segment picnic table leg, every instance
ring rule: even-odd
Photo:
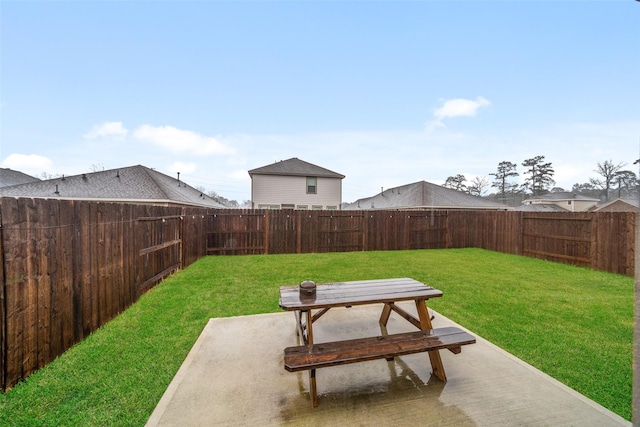
[[[386,326],[392,309],[391,308],[390,303],[385,303],[382,311],[381,316],[379,321],[380,325]]]
[[[309,372],[309,389],[310,397],[312,404],[314,408],[318,406],[317,390],[316,381],[316,370],[312,368]],[[306,321],[307,337],[306,344],[313,344],[313,318],[310,309],[306,313]]]
[[[439,351],[437,350],[433,350],[428,352],[433,372],[436,376],[444,382],[447,381],[444,368]],[[420,322],[421,330],[433,329],[426,305],[426,300],[416,300],[416,306]]]

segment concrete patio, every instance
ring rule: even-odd
[[[446,384],[431,376],[428,356],[424,353],[400,357],[390,362],[379,360],[317,370],[319,406],[313,409],[308,398],[308,372],[292,373],[283,370],[283,348],[297,344],[293,313],[282,313],[211,319],[208,323],[148,421],[147,426],[240,426],[312,425],[317,426],[354,425],[398,426],[402,425],[459,426],[631,426],[627,421],[476,335],[477,343],[463,347],[462,354],[455,355],[447,351],[441,352],[448,379]],[[379,335],[378,319],[380,306],[360,306],[347,309],[333,309],[314,324],[315,342]],[[388,326],[389,333],[414,330],[413,326],[393,313]],[[459,326],[435,312],[434,327]]]

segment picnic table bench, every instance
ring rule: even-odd
[[[284,349],[284,368],[290,372],[308,370],[310,385],[309,390],[312,406],[317,407],[316,369],[352,363],[381,359],[391,360],[396,357],[421,352],[428,352],[431,363],[433,374],[446,383],[446,377],[439,350],[446,348],[456,354],[461,353],[461,346],[475,343],[475,337],[463,330],[456,327],[433,329],[426,305],[426,299],[442,296],[442,292],[411,279],[403,278],[366,281],[334,283],[317,286],[316,294],[311,298],[303,296],[297,286],[281,287],[280,305],[283,309],[295,311],[298,334],[303,341],[303,345],[288,347]],[[386,325],[392,310],[419,329],[418,331],[320,343],[313,343],[313,323],[333,307],[346,307],[383,302],[384,306],[379,322],[382,326]],[[402,300],[415,300],[418,315],[418,319],[394,303]],[[320,310],[314,316],[311,312],[312,308]]]

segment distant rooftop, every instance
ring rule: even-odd
[[[22,172],[13,170],[6,168],[0,168],[0,187],[4,187],[40,181],[40,179],[34,177],[26,174]]]
[[[281,161],[265,166],[250,170],[248,172],[250,176],[256,175],[277,175],[300,176],[309,176],[335,178],[343,179],[346,176],[304,161],[294,157],[290,159]]]
[[[139,203],[174,204],[221,208],[225,207],[200,191],[175,178],[166,175],[141,165],[127,167],[77,175],[61,177],[0,188],[0,197],[25,197],[59,199],[100,200],[119,201]]]
[[[552,201],[563,201],[567,200],[584,201],[592,201],[599,202],[599,199],[570,192],[552,192],[543,195],[533,196],[523,201],[523,203],[531,202]]]
[[[374,196],[360,199],[355,202],[343,205],[342,210],[397,209],[468,209],[511,210],[508,206],[479,197],[471,195],[424,181],[414,183],[383,190],[382,192]]]

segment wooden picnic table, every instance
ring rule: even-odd
[[[317,406],[317,402],[314,364],[319,367],[370,360],[374,357],[392,358],[394,351],[396,355],[409,354],[406,350],[409,346],[417,348],[422,346],[422,351],[428,351],[433,374],[446,383],[446,376],[438,348],[448,348],[455,353],[460,353],[460,345],[475,343],[475,338],[457,328],[453,331],[446,330],[443,335],[457,334],[457,338],[443,338],[439,336],[432,336],[433,329],[426,303],[428,299],[443,296],[441,291],[410,278],[386,279],[329,283],[316,285],[315,295],[306,295],[300,292],[300,286],[281,286],[279,307],[295,313],[297,332],[305,346],[285,348],[285,369],[292,371],[306,369],[310,371],[310,390],[313,406]],[[384,304],[379,322],[385,328],[392,311],[398,314],[421,331],[425,332],[424,336],[416,337],[415,333],[397,334],[392,342],[391,337],[374,337],[372,342],[361,343],[361,352],[354,355],[356,340],[328,343],[322,348],[317,344],[314,350],[313,324],[331,309],[338,307],[348,307],[366,304]],[[401,301],[414,301],[418,318],[395,304]],[[383,352],[373,354],[372,344]],[[421,340],[422,344],[415,346],[415,339]],[[403,348],[399,347],[398,339],[405,344]],[[287,364],[287,358],[293,361]],[[386,346],[395,350],[382,348]]]

